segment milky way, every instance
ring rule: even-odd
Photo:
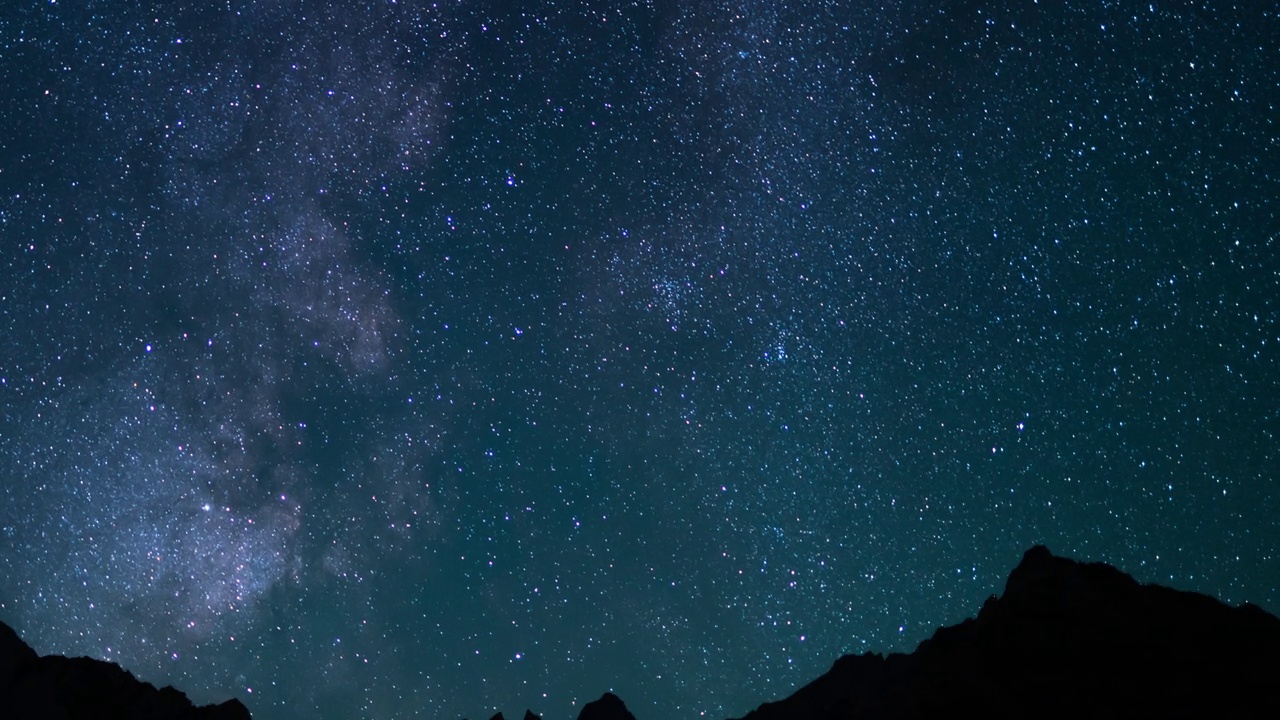
[[[646,2],[250,3],[100,7],[53,1],[0,12],[0,614],[41,652],[107,657],[155,684],[174,683],[202,703],[240,696],[258,718],[487,716],[498,710],[565,716],[610,689],[642,718],[740,714],[813,678],[843,652],[902,651],[979,608],[1029,544],[1116,564],[1141,578],[1280,611],[1280,506],[1273,475],[1280,462],[1280,260],[1277,17],[1253,6],[1188,9],[1142,4],[1004,9],[976,4]]]

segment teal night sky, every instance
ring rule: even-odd
[[[974,614],[1030,545],[1117,565],[1140,578],[1280,611],[1280,21],[1270,3],[1058,3],[629,1],[111,2],[21,1],[0,11],[0,614],[40,652],[102,657],[205,703],[240,696],[258,720],[517,717],[526,707],[557,720],[611,689],[642,719],[736,716],[819,675],[843,652],[909,651],[936,628]]]

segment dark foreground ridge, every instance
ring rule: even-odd
[[[1280,718],[1280,619],[1250,604],[1232,608],[1208,596],[1141,583],[1111,566],[1056,557],[1040,545],[1029,550],[1009,577],[1002,596],[988,598],[975,618],[939,630],[910,654],[844,656],[829,671],[782,701],[763,704],[744,720],[885,720],[951,717],[1021,718],[1140,717],[1185,718]],[[13,720],[110,718],[122,720],[249,720],[249,713],[238,700],[198,708],[172,686],[160,689],[138,680],[115,664],[86,658],[40,657],[8,626],[0,622],[0,717]],[[610,693],[582,707],[578,720],[635,720],[620,698]],[[539,720],[526,710],[525,720]]]
[[[1008,579],[1003,596],[986,600],[977,617],[939,630],[909,655],[850,655],[837,660],[831,670],[780,702],[768,703],[747,715],[745,720],[837,720],[961,717],[1012,718],[1160,717],[1165,718],[1280,718],[1280,620],[1255,606],[1230,607],[1208,596],[1141,583],[1111,566],[1098,563],[1086,564],[1055,556],[1042,546],[1030,548]]]
[[[9,720],[83,720],[107,718],[114,720],[250,720],[249,712],[241,702],[233,699],[216,706],[195,707],[183,693],[169,686],[160,689],[139,680],[116,664],[82,657],[39,656],[6,624],[0,621],[0,716]]]
[[[1010,575],[1002,596],[988,598],[975,618],[939,630],[910,654],[844,656],[829,671],[782,701],[763,704],[743,720],[889,720],[968,717],[995,718],[1280,718],[1280,620],[1255,606],[1230,607],[1209,596],[1140,583],[1112,566],[1057,557],[1042,545],[1031,548]],[[615,695],[584,706],[578,720],[634,720]]]

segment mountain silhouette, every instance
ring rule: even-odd
[[[621,699],[612,693],[607,692],[598,699],[584,705],[578,716],[578,720],[636,720],[635,716],[630,713]]]
[[[1009,576],[1002,596],[988,598],[975,618],[939,630],[910,654],[844,656],[829,671],[782,701],[763,704],[743,720],[867,720],[946,717],[1037,718],[1195,717],[1280,718],[1280,620],[1255,606],[1230,607],[1208,596],[1140,583],[1110,565],[1078,562],[1053,555],[1044,546],[1032,547]]]
[[[57,655],[39,656],[6,624],[0,621],[0,716],[8,720],[158,720],[249,720],[250,714],[240,701],[233,699],[218,705],[197,707],[181,692],[169,686],[160,689],[139,680],[116,664],[84,657],[72,658]]]
[[[975,617],[939,630],[910,654],[844,656],[827,672],[784,699],[761,705],[743,720],[887,720],[948,717],[1043,718],[1195,717],[1280,718],[1280,620],[1250,603],[1234,608],[1205,595],[1140,583],[1112,566],[1057,557],[1041,545],[1029,549],[1008,579],[1002,595],[989,597]],[[7,625],[0,623],[0,716],[14,720],[111,718],[115,720],[249,720],[248,710],[236,699],[215,706],[195,707],[180,691],[145,684],[115,664],[87,658],[40,657]],[[577,720],[636,720],[619,697],[609,692],[582,707]],[[526,710],[525,720],[539,718]]]
[[[606,692],[598,699],[584,705],[578,716],[578,720],[636,720],[619,697],[611,692]],[[526,710],[523,720],[541,720],[541,718],[530,710]],[[504,720],[504,715],[500,712],[492,716],[489,720]]]

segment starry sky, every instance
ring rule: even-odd
[[[498,710],[563,718],[610,689],[643,718],[738,715],[819,675],[843,652],[909,651],[936,628],[974,614],[1030,545],[1118,565],[1141,579],[1280,610],[1280,21],[1267,2],[855,2],[496,0],[137,2],[6,2],[0,15],[0,615],[41,652],[102,657],[205,703],[240,696],[259,720],[488,716]]]

